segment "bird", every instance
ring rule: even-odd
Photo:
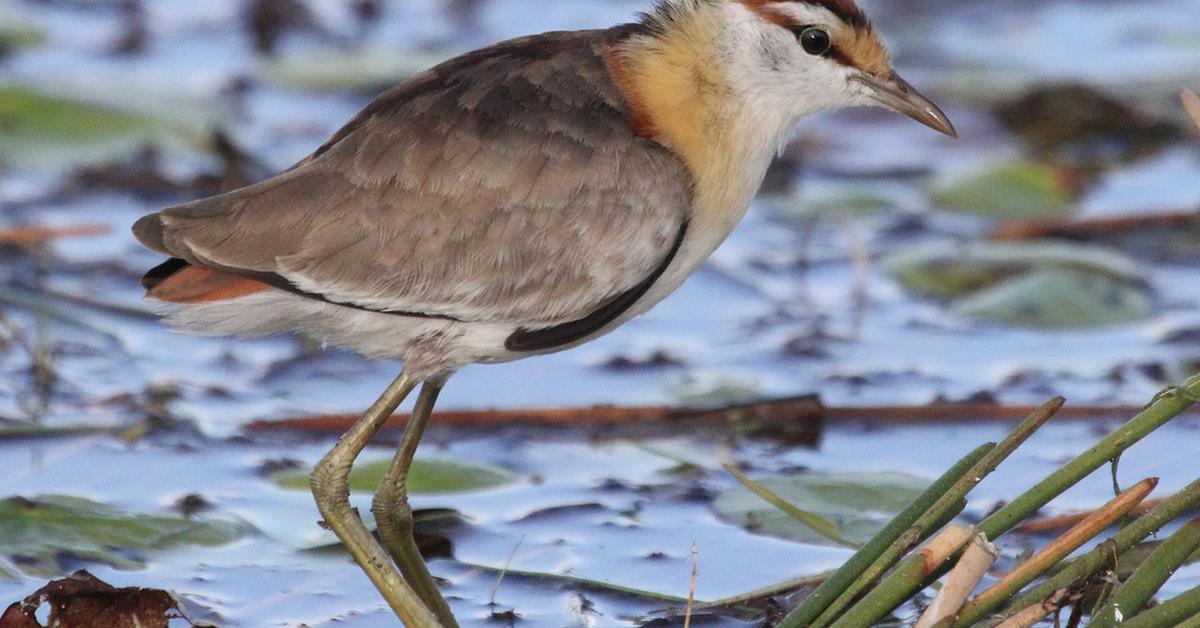
[[[666,298],[714,252],[744,216],[771,163],[801,119],[824,110],[855,106],[885,106],[951,137],[957,131],[939,107],[899,76],[876,29],[854,0],[659,0],[634,22],[596,30],[549,32],[505,41],[448,60],[385,91],[309,156],[277,176],[235,191],[169,208],[139,219],[132,229],[141,244],[170,258],[142,278],[149,299],[161,302],[167,324],[191,333],[253,337],[295,330],[372,358],[401,361],[400,375],[314,468],[310,485],[319,511],[404,625],[422,627],[458,625],[413,542],[405,477],[439,394],[451,376],[468,365],[506,362],[566,350],[604,335]],[[402,401],[421,387],[397,453],[371,504],[380,537],[375,539],[349,504],[347,478],[354,460]]]

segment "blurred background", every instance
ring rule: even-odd
[[[962,136],[952,141],[886,111],[854,110],[808,119],[779,161],[745,222],[702,271],[653,312],[583,349],[508,365],[473,367],[454,379],[439,406],[448,409],[529,408],[601,404],[706,406],[814,393],[829,406],[887,406],[953,402],[1030,404],[1061,393],[1080,406],[1137,406],[1200,368],[1200,142],[1179,105],[1179,88],[1200,89],[1200,8],[1194,0],[863,1],[907,79],[944,106]],[[303,158],[384,88],[449,56],[506,38],[549,30],[602,27],[634,19],[649,0],[0,0],[0,469],[0,496],[72,495],[64,509],[182,518],[201,512],[217,528],[173,551],[93,538],[82,547],[0,536],[0,602],[19,600],[47,577],[84,565],[110,580],[178,590],[211,618],[237,625],[378,625],[387,616],[365,581],[343,557],[318,550],[327,543],[305,491],[289,491],[277,472],[312,464],[333,439],[248,430],[253,421],[358,413],[395,376],[399,365],[373,362],[292,337],[245,341],[178,336],[157,324],[136,279],[159,258],[135,244],[128,227],[142,214],[266,178]],[[543,433],[501,426],[481,432],[438,431],[428,446],[445,459],[485,462],[496,486],[467,494],[435,491],[416,505],[444,509],[436,537],[447,545],[433,571],[453,581],[456,610],[482,621],[511,609],[529,625],[641,625],[687,591],[691,541],[697,541],[704,570],[699,594],[713,600],[826,569],[844,560],[844,550],[782,540],[717,505],[733,485],[713,469],[728,458],[785,478],[810,469],[840,475],[865,473],[891,490],[934,475],[972,447],[1004,431],[987,425],[892,426],[869,422],[834,428],[806,446],[727,425],[688,437]],[[1103,431],[1104,423],[1054,425],[1009,484],[986,484],[979,512]],[[1200,445],[1196,422],[1182,421],[1121,468],[1156,467],[1167,490],[1176,485],[1162,465],[1196,469],[1185,453]],[[656,601],[565,582],[563,575],[667,594]],[[560,578],[518,577],[490,597],[496,569],[512,554],[514,568]],[[1059,508],[1096,504],[1107,488],[1103,482],[1069,494]]]

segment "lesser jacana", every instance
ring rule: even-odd
[[[402,620],[411,627],[456,624],[414,545],[404,479],[433,405],[448,377],[468,364],[501,362],[568,349],[609,332],[668,296],[722,243],[746,211],[772,160],[800,118],[825,109],[882,104],[950,136],[956,134],[945,114],[897,75],[875,30],[853,0],[666,0],[637,22],[604,30],[548,33],[507,41],[452,59],[385,92],[301,164],[266,182],[146,216],[133,229],[142,244],[172,257],[145,277],[149,297],[174,304],[169,323],[195,332],[257,336],[295,329],[372,357],[403,360],[403,373],[317,466],[311,483],[319,510]],[[422,390],[391,469],[375,497],[373,509],[383,545],[376,541],[349,505],[347,475],[363,446],[418,383]]]

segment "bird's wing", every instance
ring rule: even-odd
[[[640,286],[670,257],[686,225],[692,182],[684,164],[658,145],[630,131],[629,110],[605,63],[605,48],[620,30],[546,34],[507,42],[457,58],[385,93],[302,165],[274,179],[232,193],[162,211],[154,238],[168,252],[198,265],[253,277],[278,276],[303,292],[334,302],[377,310],[549,326],[585,317]]]

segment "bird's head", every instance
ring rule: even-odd
[[[660,44],[652,52],[666,60],[666,67],[691,76],[691,96],[732,101],[764,121],[776,117],[781,125],[789,126],[802,117],[822,110],[852,106],[885,106],[941,132],[955,137],[956,131],[944,112],[895,73],[887,50],[870,21],[853,0],[663,0],[644,21]]]

